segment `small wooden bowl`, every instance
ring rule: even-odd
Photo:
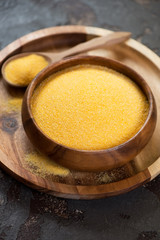
[[[70,169],[82,171],[104,171],[110,169],[116,168],[125,164],[129,161],[133,159],[144,147],[148,142],[152,135],[155,128],[157,114],[155,101],[151,91],[147,84],[140,75],[128,67],[116,61],[100,57],[94,56],[80,56],[60,61],[59,63],[53,64],[49,66],[38,74],[28,87],[23,100],[22,113],[22,119],[23,125],[27,135],[32,143],[34,144],[37,149],[51,158],[56,162]],[[43,133],[41,129],[37,125],[34,119],[32,114],[30,105],[32,96],[34,91],[40,83],[52,74],[69,67],[74,66],[81,64],[87,64],[104,66],[115,70],[127,76],[135,82],[139,86],[146,96],[148,100],[149,104],[149,113],[147,118],[144,124],[140,130],[130,139],[124,143],[115,147],[104,150],[81,150],[70,148],[55,142]]]

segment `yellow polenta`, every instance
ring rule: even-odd
[[[91,65],[78,65],[78,66],[66,69],[50,76],[39,85],[35,91],[32,98],[31,107],[33,116],[40,129],[48,136],[56,142],[72,148],[84,150],[97,150],[110,148],[118,145],[128,140],[135,135],[142,126],[147,118],[149,107],[148,102],[145,96],[137,85],[127,77],[111,69],[103,67]]]
[[[30,54],[30,55],[18,58],[11,61],[6,65],[5,70],[5,75],[8,81],[12,83],[20,86],[24,86],[28,85],[39,72],[48,65],[48,63],[45,58],[39,55],[35,54]]]

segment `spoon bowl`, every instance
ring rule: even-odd
[[[17,54],[11,57],[7,60],[6,60],[2,66],[1,73],[2,71],[2,75],[5,83],[13,87],[19,87],[17,88],[27,87],[27,85],[20,85],[10,81],[8,79],[6,76],[5,71],[5,67],[6,69],[7,64],[14,60],[24,57],[28,56],[32,54],[40,55],[41,56],[45,58],[48,63],[48,65],[52,63],[52,61],[50,57],[46,54],[42,52],[43,53],[39,52],[35,52],[37,53],[31,52],[25,52],[27,53],[23,53]]]

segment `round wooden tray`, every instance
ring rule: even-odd
[[[160,150],[159,146],[160,138],[160,100],[160,58],[145,46],[134,40],[130,39],[127,43],[118,45],[108,49],[101,49],[87,53],[89,54],[107,57],[118,60],[134,69],[142,75],[148,83],[152,90],[155,97],[158,111],[158,119],[156,129],[152,138],[143,151],[134,159],[129,163],[119,168],[109,171],[97,173],[84,173],[71,171],[68,175],[64,177],[55,175],[47,175],[44,177],[38,176],[31,167],[27,166],[25,160],[26,154],[36,151],[27,138],[23,129],[21,118],[21,112],[20,108],[13,104],[15,97],[23,98],[24,90],[11,88],[5,86],[1,76],[0,85],[0,96],[1,100],[0,117],[0,165],[8,172],[20,181],[33,188],[61,197],[79,199],[93,199],[116,195],[129,191],[155,178],[160,173]],[[111,31],[93,27],[77,26],[62,26],[45,29],[31,33],[15,41],[2,50],[0,54],[0,65],[9,57],[21,52],[36,51],[46,51],[51,50],[56,51],[60,51],[69,47],[97,36],[103,36]]]

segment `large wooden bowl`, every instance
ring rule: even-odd
[[[40,151],[44,153],[55,161],[62,165],[71,169],[82,171],[102,171],[110,169],[116,168],[123,165],[134,158],[144,147],[148,142],[152,135],[155,128],[157,115],[155,101],[151,91],[148,85],[140,75],[130,68],[116,61],[100,57],[94,56],[80,56],[78,57],[74,57],[67,60],[63,60],[55,64],[50,65],[36,76],[27,89],[23,100],[22,111],[22,120],[25,131],[30,140]],[[80,150],[67,147],[63,145],[57,143],[43,133],[36,123],[33,117],[31,110],[31,101],[32,95],[34,91],[40,83],[52,74],[69,67],[74,66],[81,64],[88,64],[104,66],[115,70],[127,76],[135,82],[139,86],[146,96],[148,100],[149,104],[149,113],[147,118],[144,124],[140,130],[130,139],[124,143],[115,147],[104,150]]]

